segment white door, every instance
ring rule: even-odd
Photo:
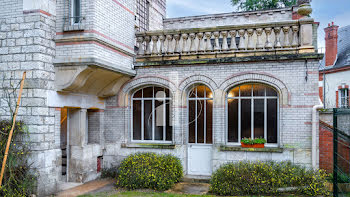
[[[188,174],[193,175],[211,175],[212,171],[212,145],[194,145],[189,144],[188,147]]]

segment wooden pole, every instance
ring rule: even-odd
[[[20,104],[21,96],[22,94],[24,81],[26,76],[26,72],[24,72],[23,75],[22,80],[20,86],[19,94],[18,98],[15,112],[13,118],[12,127],[10,131],[6,147],[3,161],[2,166],[0,177],[0,189],[2,186],[2,182],[5,170],[6,163],[8,155],[9,149],[11,143],[13,132],[15,125],[16,118],[18,111],[19,106]]]

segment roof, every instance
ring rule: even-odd
[[[324,57],[322,61],[321,60],[320,70],[329,70],[342,68],[346,67],[350,67],[350,25],[343,27],[338,30],[338,52],[336,61],[334,65],[329,67],[325,68],[325,55]]]

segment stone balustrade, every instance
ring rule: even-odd
[[[221,26],[210,28],[200,28],[182,29],[158,31],[142,32],[136,33],[138,52],[137,51],[138,58],[143,57],[186,56],[206,54],[232,54],[263,51],[282,51],[285,53],[289,51],[307,52],[314,52],[313,42],[313,19],[309,18],[303,19],[269,23],[260,23],[243,25],[227,26]]]

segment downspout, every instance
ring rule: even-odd
[[[324,106],[320,99],[319,100],[320,104],[318,105],[313,106],[312,113],[312,165],[313,169],[316,169],[317,167],[317,123],[320,123],[317,120],[317,111],[318,109],[322,109]]]

